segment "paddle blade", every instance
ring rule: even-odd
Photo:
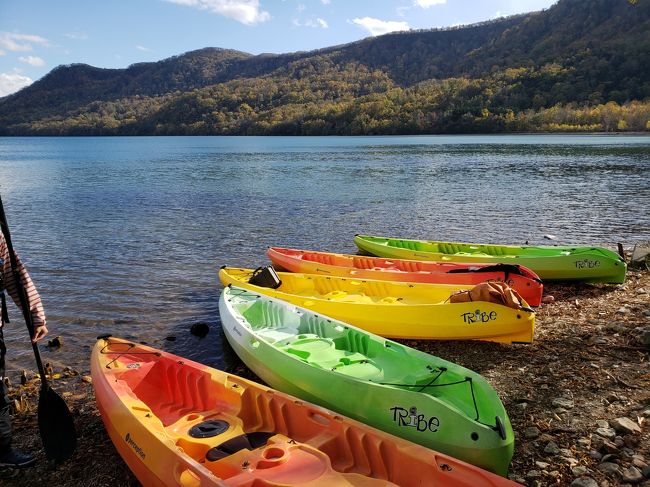
[[[41,438],[47,458],[56,462],[61,462],[69,458],[75,450],[77,439],[73,418],[64,400],[52,389],[49,386],[40,390],[38,410],[38,424]]]

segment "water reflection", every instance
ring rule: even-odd
[[[513,243],[542,242],[545,234],[558,235],[558,243],[591,244],[629,243],[650,237],[650,183],[650,139],[643,137],[541,136],[459,136],[443,137],[170,138],[0,138],[0,187],[16,243],[44,298],[52,334],[65,337],[62,350],[42,349],[46,360],[88,369],[88,354],[95,337],[104,333],[130,337],[215,366],[228,367],[218,315],[218,266],[225,264],[255,267],[265,261],[266,246],[274,245],[354,252],[352,236],[359,232],[454,240]],[[10,310],[14,319],[5,332],[11,349],[9,367],[15,371],[31,365],[31,351],[17,310]],[[203,340],[188,334],[192,323],[207,322],[212,330]]]

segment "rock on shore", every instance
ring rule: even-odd
[[[567,485],[574,487],[605,487],[621,485],[650,487],[650,347],[643,338],[650,327],[650,301],[645,290],[650,289],[650,272],[631,271],[625,284],[617,286],[547,284],[544,291],[555,298],[538,308],[535,341],[532,345],[504,345],[492,343],[405,341],[408,345],[458,363],[480,373],[493,385],[508,411],[516,436],[515,450],[509,477],[528,486]],[[42,452],[36,421],[38,382],[29,371],[23,386],[17,376],[9,392],[14,402],[15,445],[38,454],[39,465],[29,470],[0,472],[0,484],[8,486],[45,486],[76,487],[83,484],[98,487],[137,486],[137,482],[117,453],[105,431],[96,407],[87,371],[53,370],[53,388],[65,399],[74,415],[79,435],[79,448],[72,458],[60,466],[49,466]],[[232,372],[256,380],[255,376],[242,365]]]

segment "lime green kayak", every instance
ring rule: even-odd
[[[385,431],[505,476],[514,448],[514,434],[507,414],[497,394],[483,377],[468,369],[281,300],[265,296],[242,288],[227,286],[222,293],[219,306],[223,330],[231,346],[248,367],[272,387],[326,407]]]
[[[356,245],[362,251],[378,257],[448,262],[493,263],[519,264],[527,267],[533,271],[544,281],[555,280],[578,281],[596,283],[624,283],[627,265],[617,253],[601,247],[557,246],[519,246],[464,243],[393,238],[362,235],[356,235],[354,239]]]

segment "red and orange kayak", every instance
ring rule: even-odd
[[[515,486],[514,482],[443,454],[438,453],[319,407],[247,380],[147,346],[112,337],[100,337],[92,352],[91,370],[97,403],[107,430],[119,453],[144,486],[212,486],[265,487],[299,485],[304,486],[466,486]]]
[[[281,270],[310,274],[323,274],[341,277],[356,277],[362,279],[372,279],[405,282],[470,285],[493,280],[505,282],[514,289],[532,306],[540,306],[543,290],[542,280],[533,271],[521,265],[444,262],[409,260],[354,255],[274,247],[269,247],[267,254],[274,266]]]

